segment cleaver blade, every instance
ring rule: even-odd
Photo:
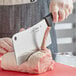
[[[45,17],[38,23],[28,29],[18,33],[14,34],[12,38],[13,43],[14,47],[15,54],[16,60],[17,65],[19,65],[25,62],[26,60],[27,62],[27,60],[31,54],[32,54],[37,51],[35,50],[37,49],[41,49],[41,46],[43,39],[46,28],[49,26],[51,27],[51,26],[55,24],[52,23],[52,18],[50,14],[49,15]],[[46,42],[46,47],[50,45],[51,43],[51,41],[50,32],[49,32]],[[51,19],[49,19],[50,17]]]

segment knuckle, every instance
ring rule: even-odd
[[[64,2],[62,4],[60,1],[59,6],[62,8],[64,8],[65,5]]]

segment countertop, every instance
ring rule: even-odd
[[[19,72],[7,71],[1,69],[1,66],[0,69],[0,76],[76,76],[76,68],[65,65],[59,63],[55,63],[54,70],[50,71],[47,72],[39,75],[36,75],[24,73]],[[0,63],[1,63],[1,62],[0,61]]]

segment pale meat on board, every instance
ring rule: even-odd
[[[24,64],[18,65],[17,66],[16,61],[14,52],[9,52],[5,54],[2,56],[1,67],[2,69],[7,70],[14,71],[23,72],[27,73],[25,72],[29,73],[38,74],[46,72],[50,70],[53,70],[54,62],[52,59],[51,51],[48,49],[47,50],[45,43],[46,45],[46,41],[48,33],[50,29],[48,26],[47,29],[46,29],[43,41],[41,48],[41,50],[37,50],[37,52],[33,53],[28,59],[28,60],[23,63]]]

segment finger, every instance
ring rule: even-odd
[[[65,7],[68,11],[70,15],[71,14],[73,9],[73,5],[65,5]]]
[[[64,9],[65,13],[65,17],[66,19],[69,15],[68,11],[65,6],[67,6],[65,4],[60,2],[61,3],[58,3],[60,9]],[[60,17],[59,20],[60,22]],[[60,12],[60,11],[59,10],[59,12]]]
[[[67,9],[63,9],[65,10],[65,17],[66,19],[69,15],[69,13]]]
[[[3,39],[9,46],[13,47],[12,39],[10,38],[3,38]]]
[[[20,31],[21,32],[25,30],[24,28],[21,28]]]
[[[69,8],[69,14],[72,14],[73,9]]]
[[[52,12],[53,18],[53,22],[57,23],[58,21],[58,11],[54,11]]]
[[[53,4],[51,5],[50,6],[50,12],[52,12],[53,18],[53,22],[56,22],[54,23],[58,22],[58,12],[59,8],[58,8],[57,4]]]
[[[66,18],[70,15],[68,14],[71,14],[73,9],[73,5],[68,5],[66,4],[64,8],[65,12],[65,16]]]
[[[6,42],[9,47],[11,47],[11,51],[10,49],[11,52],[14,51],[12,40],[11,38],[3,38],[4,42]]]
[[[68,9],[69,9],[69,5],[67,4],[65,4],[65,8]]]
[[[48,28],[45,30],[44,38],[43,36],[43,41],[41,46],[41,50],[45,50],[46,48],[46,42],[48,34],[50,30],[50,27],[46,27]]]
[[[59,10],[56,6],[54,7],[53,8],[52,12],[53,18],[53,22],[56,22],[54,23],[58,22],[58,10]]]
[[[58,20],[59,22],[64,20],[65,18],[65,13],[64,9],[60,9],[59,12],[59,19]]]
[[[49,7],[51,13],[51,9],[58,4],[54,1],[51,1],[49,6],[50,8]]]
[[[1,48],[0,49],[0,54],[4,54],[8,52],[7,51]]]
[[[7,44],[4,40],[1,40],[0,43],[0,47],[8,52],[9,52],[13,51],[12,47]]]
[[[72,6],[68,8],[69,12],[69,14],[72,14],[73,8],[73,6]]]
[[[59,9],[60,8],[64,8],[65,5],[64,2],[58,2]]]

